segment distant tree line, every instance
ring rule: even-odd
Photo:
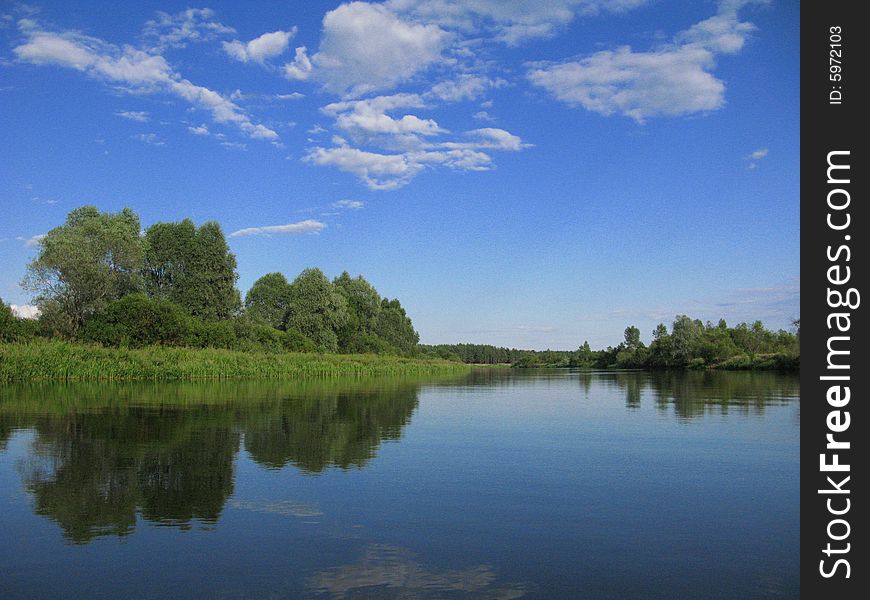
[[[624,339],[619,345],[593,351],[587,341],[575,351],[546,350],[542,351],[514,349],[481,344],[448,344],[420,346],[424,354],[476,364],[508,364],[518,367],[558,367],[644,369],[678,369],[716,367],[730,369],[747,369],[764,368],[793,370],[799,368],[800,346],[800,322],[796,319],[794,332],[784,330],[772,331],[765,328],[761,321],[729,327],[724,319],[715,324],[692,319],[685,315],[678,315],[673,322],[670,331],[665,324],[659,324],[653,332],[653,339],[648,347],[641,340],[641,332],[635,325],[628,326],[624,332]]]
[[[16,318],[7,305],[0,301],[0,341],[24,340],[38,336],[93,342],[108,346],[138,347],[157,344],[190,347],[211,347],[253,351],[309,351],[421,355],[477,364],[507,364],[518,367],[669,369],[716,367],[738,369],[772,368],[797,369],[799,365],[799,319],[793,332],[767,330],[760,321],[729,327],[723,319],[715,324],[678,315],[670,327],[660,323],[652,333],[652,342],[646,347],[636,326],[626,327],[621,344],[593,351],[587,341],[574,351],[532,351],[481,344],[419,345],[419,335],[398,299],[383,298],[363,276],[352,277],[346,272],[331,280],[317,268],[305,269],[291,282],[280,272],[265,274],[255,282],[243,300],[236,286],[236,263],[219,224],[211,220],[198,227],[189,219],[171,223],[157,223],[142,231],[138,216],[128,207],[117,213],[105,213],[89,205],[71,211],[64,224],[49,231],[41,240],[39,253],[28,266],[23,286],[32,292],[41,314],[37,320]]]
[[[117,213],[105,213],[89,205],[71,211],[64,224],[49,231],[41,241],[38,256],[29,264],[23,286],[32,293],[40,312],[38,320],[17,319],[6,304],[0,302],[0,341],[21,340],[36,336],[95,342],[108,346],[138,347],[153,344],[269,351],[369,352],[412,355],[417,352],[419,337],[399,300],[383,298],[363,276],[352,277],[346,272],[330,281],[318,268],[305,269],[291,282],[282,273],[269,273],[256,281],[243,301],[237,287],[236,262],[219,224],[211,220],[198,227],[189,219],[171,223],[156,223],[142,232],[138,216],[128,207]]]

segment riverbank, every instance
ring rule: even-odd
[[[0,343],[0,383],[27,381],[142,381],[256,379],[311,379],[315,378],[455,374],[471,371],[471,366],[439,359],[421,359],[369,354],[273,353],[253,353],[211,348],[199,349],[154,346],[138,349],[110,348],[95,345],[43,340],[19,343]]]

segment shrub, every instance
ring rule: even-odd
[[[167,300],[151,299],[142,294],[132,294],[110,303],[105,310],[94,315],[85,322],[81,335],[82,340],[96,342],[109,346],[121,346],[140,347],[153,344],[184,345],[190,337],[192,320],[181,307]]]
[[[289,352],[314,352],[316,349],[316,344],[309,338],[297,330],[293,329],[288,329],[283,332],[283,349]]]

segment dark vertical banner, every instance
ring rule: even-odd
[[[869,266],[866,237],[870,235],[870,215],[867,210],[868,146],[864,112],[868,110],[866,43],[869,34],[859,13],[863,3],[840,0],[802,3],[801,14],[801,502],[801,588],[803,598],[864,598],[870,588],[866,556],[870,537],[865,527],[868,497],[857,489],[867,489],[868,412],[863,406],[867,401],[870,366],[859,350],[868,343],[866,282]]]

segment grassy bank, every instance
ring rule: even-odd
[[[395,375],[435,375],[467,372],[471,367],[459,363],[436,359],[418,359],[379,355],[351,355],[300,353],[253,353],[219,349],[196,349],[153,346],[140,349],[106,348],[101,346],[57,341],[34,340],[26,343],[0,343],[0,382],[31,381],[117,381],[172,380],[273,379],[293,379]]]

